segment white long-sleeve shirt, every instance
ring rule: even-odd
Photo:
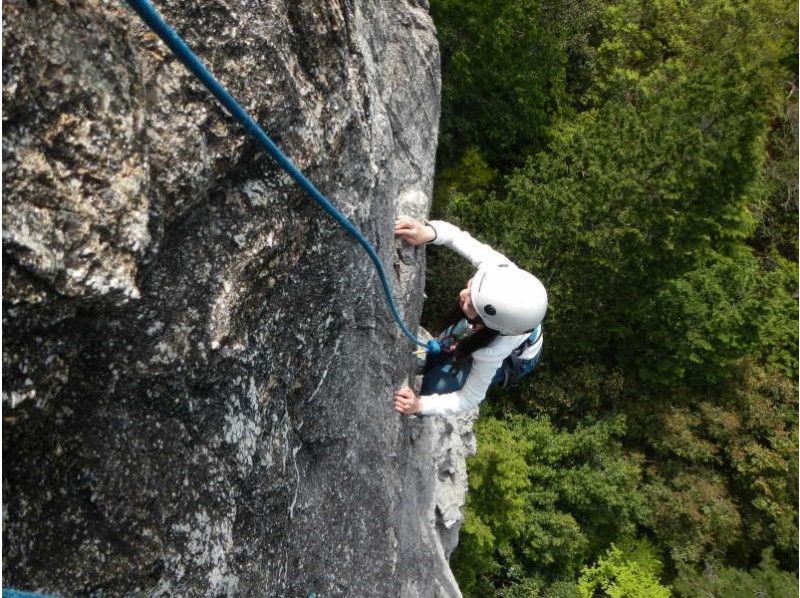
[[[511,336],[497,336],[489,345],[472,353],[472,365],[464,385],[460,390],[444,394],[433,394],[420,397],[421,415],[451,415],[475,408],[484,398],[494,375],[505,359],[517,347],[527,339],[528,334]],[[433,227],[437,235],[432,244],[445,246],[455,251],[470,262],[476,268],[486,265],[507,263],[517,267],[509,259],[489,246],[476,240],[468,233],[449,223],[442,221],[432,221],[428,223]],[[544,335],[540,335],[538,341],[521,355],[521,359],[533,359],[541,352]]]

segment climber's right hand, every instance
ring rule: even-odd
[[[406,242],[414,246],[422,245],[436,239],[436,232],[431,225],[406,216],[401,216],[395,222],[395,236],[399,237]]]

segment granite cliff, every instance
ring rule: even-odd
[[[6,2],[3,16],[3,585],[71,596],[458,596],[447,558],[456,543],[465,488],[464,455],[473,449],[470,419],[401,418],[391,410],[391,390],[413,377],[412,348],[391,320],[371,264],[360,248],[268,159],[123,3],[98,0]],[[397,213],[424,216],[429,208],[439,116],[439,54],[433,25],[423,1],[213,0],[191,3],[164,0],[157,7],[301,170],[373,241],[393,279],[395,295],[410,326],[420,319],[425,252],[396,244],[391,227]]]

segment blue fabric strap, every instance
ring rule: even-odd
[[[297,168],[282,152],[240,105],[214,77],[176,32],[164,20],[148,0],[127,0],[128,4],[161,39],[189,70],[216,98],[262,147],[295,181],[301,187],[363,247],[371,259],[378,273],[388,305],[394,318],[405,335],[413,342],[434,353],[439,351],[438,342],[430,341],[426,344],[415,337],[408,329],[402,319],[395,304],[381,260],[372,246],[357,227],[346,218]]]

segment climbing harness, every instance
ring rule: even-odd
[[[424,363],[419,363],[419,373],[424,374],[419,395],[444,394],[461,390],[468,379],[472,366],[472,357],[468,358],[460,368],[456,368],[453,349],[453,345],[463,339],[468,328],[466,320],[461,320],[445,330],[437,337],[443,352],[426,356],[419,355],[420,359],[424,359]],[[541,357],[541,350],[533,357],[525,360],[521,357],[526,350],[540,341],[544,329],[539,324],[530,335],[505,358],[491,379],[490,386],[498,386],[505,389],[516,387],[522,378],[530,373],[538,363]]]
[[[505,358],[500,368],[493,379],[492,383],[507,389],[516,387],[522,378],[529,373],[538,362],[541,357],[541,349],[534,358],[522,360],[522,355],[527,349],[538,343],[543,334],[543,329],[541,324],[534,329],[526,340],[516,348],[510,355]]]
[[[372,246],[357,227],[351,222],[317,189],[281,151],[262,129],[215,78],[192,51],[176,31],[167,24],[149,0],[127,0],[128,4],[170,49],[183,64],[216,98],[262,147],[294,180],[301,187],[363,247],[371,259],[379,276],[387,302],[394,318],[404,334],[413,342],[431,353],[437,353],[441,350],[435,339],[425,343],[415,337],[408,329],[402,319],[395,304],[381,260]]]

